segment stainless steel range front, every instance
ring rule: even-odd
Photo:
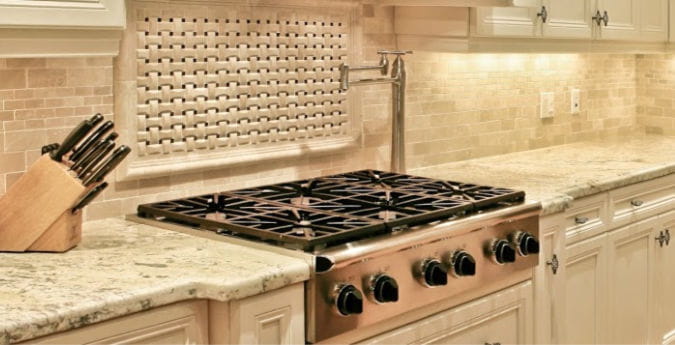
[[[538,264],[539,242],[538,220],[540,204],[524,203],[524,192],[373,170],[355,172],[287,183],[206,195],[139,206],[139,216],[177,223],[311,253],[315,262],[312,278],[306,285],[307,341],[315,343],[361,328],[384,322],[400,314],[414,311],[487,286],[494,291],[512,284],[511,276],[528,272]]]

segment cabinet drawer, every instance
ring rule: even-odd
[[[607,193],[602,194],[580,199],[574,201],[570,209],[565,212],[564,221],[564,226],[568,244],[592,237],[607,230],[607,218],[608,213],[607,200]]]
[[[610,192],[610,220],[612,228],[621,226],[664,212],[669,211],[675,202],[675,175],[668,176],[637,184],[621,188]]]

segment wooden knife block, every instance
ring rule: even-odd
[[[14,184],[0,200],[0,251],[18,252],[33,251],[56,252],[64,252],[76,246],[81,241],[82,212],[71,213],[73,207],[88,190],[77,178],[72,176],[65,165],[55,162],[46,154],[36,161],[22,177]]]

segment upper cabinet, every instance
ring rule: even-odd
[[[599,33],[596,38],[608,40],[637,40],[640,36],[640,10],[662,0],[598,0],[597,8],[593,19]]]
[[[532,8],[486,8],[488,7],[475,8],[471,10],[471,31],[472,35],[480,36],[503,37],[534,37],[538,36],[541,28],[538,15],[539,6]]]
[[[0,0],[0,58],[26,57],[83,56],[114,56],[118,54],[121,33],[126,23],[125,0]]]
[[[424,6],[447,7],[532,7],[534,3],[535,3],[541,0],[379,0],[375,3],[382,6]]]
[[[640,7],[641,37],[640,35],[640,40],[663,41],[668,40],[669,21],[669,4],[668,0],[654,0],[646,1],[639,1]]]
[[[593,23],[592,19],[595,0],[569,0],[565,1],[553,0],[544,0],[541,11],[545,12],[545,16],[542,20],[543,30],[542,34],[546,37],[557,38],[567,38],[588,39],[592,37],[592,33]]]
[[[40,28],[51,27],[71,28],[75,27],[106,28],[123,28],[125,24],[124,1],[118,0],[0,0],[0,27],[18,27]]]

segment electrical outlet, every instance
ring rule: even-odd
[[[574,114],[579,114],[581,109],[580,93],[580,89],[572,89],[571,92],[571,100],[570,98],[571,106],[571,113]]]
[[[542,92],[540,95],[540,118],[544,119],[545,118],[550,118],[554,117],[554,92]]]

